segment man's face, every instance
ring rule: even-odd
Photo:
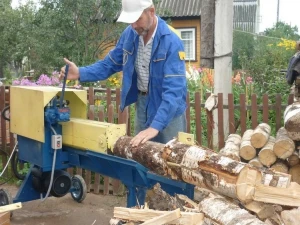
[[[140,17],[137,21],[131,24],[131,25],[133,28],[138,34],[138,35],[145,36],[147,35],[150,29],[153,24],[154,13],[154,9],[150,8],[145,10],[144,11]]]

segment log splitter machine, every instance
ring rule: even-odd
[[[27,86],[12,86],[10,90],[10,126],[11,132],[16,134],[19,160],[30,163],[30,169],[12,202],[24,202],[39,199],[45,199],[49,196],[61,197],[70,192],[74,200],[78,202],[83,201],[86,195],[86,185],[84,179],[78,175],[72,176],[67,172],[67,168],[81,168],[120,180],[127,189],[127,206],[130,207],[144,204],[146,191],[158,182],[166,192],[172,195],[176,193],[184,194],[193,199],[194,189],[193,185],[173,180],[153,173],[140,164],[130,159],[126,159],[107,154],[108,149],[111,149],[118,138],[126,134],[126,124],[116,124],[87,120],[87,91],[65,88],[68,69],[67,67],[62,89],[55,87]]]

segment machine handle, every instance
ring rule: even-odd
[[[63,84],[62,91],[60,98],[60,109],[61,107],[62,109],[64,96],[66,83],[69,67],[68,63],[65,67],[65,75],[63,80]]]

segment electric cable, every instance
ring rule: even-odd
[[[9,164],[13,154],[15,150],[18,143],[19,142],[16,142],[12,152],[11,153],[10,157],[9,157],[8,161],[5,166],[3,170],[0,175],[1,178],[7,168]]]
[[[50,193],[51,188],[53,183],[54,174],[56,161],[56,154],[57,150],[55,149],[53,149],[54,151],[52,166],[51,176],[50,179],[50,183],[46,194],[44,198],[42,198],[42,193],[41,196],[41,201],[44,202],[48,197]],[[52,131],[55,134],[53,135],[57,135],[57,134],[54,128],[50,125],[50,127]]]

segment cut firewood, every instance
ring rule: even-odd
[[[139,146],[140,147],[132,147],[130,143],[130,142],[132,138],[130,137],[124,136],[120,138],[119,138],[117,142],[116,142],[113,150],[113,154],[117,156],[129,159],[132,159],[140,163],[146,167],[150,170],[156,173],[156,174],[166,176],[167,174],[167,167],[166,163],[161,156],[162,154],[163,149],[165,145],[160,143],[154,142],[149,141],[144,144]]]
[[[276,156],[281,159],[286,159],[290,156],[292,155],[295,150],[295,145],[293,140],[289,138],[288,134],[285,128],[283,127],[277,131],[275,143],[273,147],[273,150]]]
[[[300,184],[300,164],[298,164],[294,166],[289,169],[289,173],[291,176],[291,181],[295,182],[299,184]]]
[[[256,148],[261,148],[267,143],[270,136],[271,128],[268,124],[264,123],[262,123],[258,125],[254,130],[250,140],[252,146]]]
[[[140,157],[136,157],[142,165],[144,161],[144,154],[149,159],[156,158],[155,165],[162,167],[163,163],[156,163],[165,160],[166,170],[169,176],[176,180],[184,181],[194,185],[212,190],[220,194],[240,201],[246,203],[253,200],[268,203],[291,206],[300,206],[300,187],[297,183],[291,182],[291,175],[277,172],[271,169],[259,168],[253,167],[247,164],[233,160],[227,157],[218,154],[211,150],[201,146],[192,146],[180,143],[174,139],[165,145],[161,152],[158,148],[154,156],[149,156],[149,151],[144,151],[143,145],[137,148],[130,147],[130,137],[120,137],[114,146],[114,152],[122,152],[118,148],[126,149],[125,155],[120,157],[126,157],[135,155],[131,151],[138,151]],[[163,171],[163,168],[156,168],[155,171]],[[147,145],[151,150],[151,143],[148,141]],[[121,140],[122,146],[118,143]],[[151,162],[146,163],[151,165]]]
[[[283,221],[285,225],[298,225],[300,220],[300,209],[298,208],[290,210],[285,210],[281,212],[281,216],[282,220]]]
[[[251,139],[251,137],[254,131],[252,129],[247,129],[243,135],[241,142],[239,153],[240,157],[246,160],[250,160],[256,157],[257,152],[255,148],[252,146],[250,141]]]
[[[292,155],[288,157],[287,161],[290,167],[294,166],[298,164],[299,164],[300,160],[299,159],[299,155],[298,150],[296,151],[294,151]]]
[[[254,166],[258,168],[263,168],[264,167],[262,163],[260,162],[258,157],[256,157],[252,159],[247,163]]]
[[[291,182],[291,184],[289,187],[284,189],[280,188],[276,188],[268,186],[262,185],[256,185],[255,188],[255,192],[253,198],[256,201],[267,202],[271,203],[284,205],[289,206],[300,206],[300,185],[294,182]]]
[[[153,188],[148,190],[146,194],[146,201],[150,209],[154,209],[164,211],[171,211],[176,209],[179,208],[183,211],[184,210],[183,206],[175,197],[171,196],[161,189],[161,187],[159,183],[158,183],[154,185]]]
[[[169,211],[162,211],[150,209],[136,209],[120,207],[115,207],[114,210],[114,218],[122,219],[123,220],[136,221],[140,221],[144,222],[153,218],[163,215]],[[181,213],[181,217],[175,220],[168,224],[176,224],[193,225],[197,225],[201,222],[202,222],[204,217],[203,213],[182,212]]]
[[[270,216],[267,220],[266,218],[265,224],[270,225],[285,225],[282,220],[280,216],[276,213],[271,217]]]
[[[205,217],[202,225],[220,225],[220,223],[216,223],[218,222],[212,220],[212,219]]]
[[[245,208],[250,211],[255,213],[258,218],[262,220],[264,220],[270,217],[276,212],[274,207],[273,205],[260,202],[253,201],[249,203],[244,205]]]
[[[11,219],[10,221],[11,217],[11,212],[3,212],[5,213],[0,213],[0,225],[10,225],[11,223]]]
[[[288,134],[289,138],[290,138],[295,141],[299,141],[300,139],[300,125],[299,127],[300,119],[300,102],[295,102],[292,104],[287,106],[284,113],[284,127],[286,130]]]
[[[263,225],[264,223],[244,209],[240,209],[240,207],[225,200],[227,199],[220,197],[215,197],[211,195],[210,196],[206,198],[202,201],[199,203],[199,207],[200,211],[204,213],[208,217],[222,225],[232,224],[247,225]]]
[[[242,169],[239,175],[237,183],[237,193],[238,197],[241,201],[245,203],[250,202],[253,200],[261,202],[270,203],[281,205],[294,206],[300,206],[300,187],[297,183],[291,182],[291,176],[288,174],[275,172],[272,175],[271,170],[260,171],[260,173],[257,169],[246,166]]]
[[[273,169],[278,172],[284,173],[288,173],[289,169],[287,161],[278,159],[277,160],[271,167]]]
[[[153,218],[148,220],[141,224],[142,225],[161,225],[169,223],[181,217],[180,209],[178,209],[171,211],[167,212],[164,214]]]
[[[259,161],[265,166],[269,167],[276,162],[277,157],[276,156],[274,153],[273,148],[275,142],[275,138],[271,136],[270,136],[267,143],[264,146],[259,152],[258,155]]]
[[[221,149],[219,153],[222,155],[223,155],[237,161],[240,161],[239,151],[240,149],[241,140],[241,136],[237,134],[230,134],[227,139],[225,144],[224,148]]]
[[[15,210],[17,209],[21,209],[22,207],[22,203],[20,202],[11,204],[8,205],[0,206],[0,213],[2,213]]]

